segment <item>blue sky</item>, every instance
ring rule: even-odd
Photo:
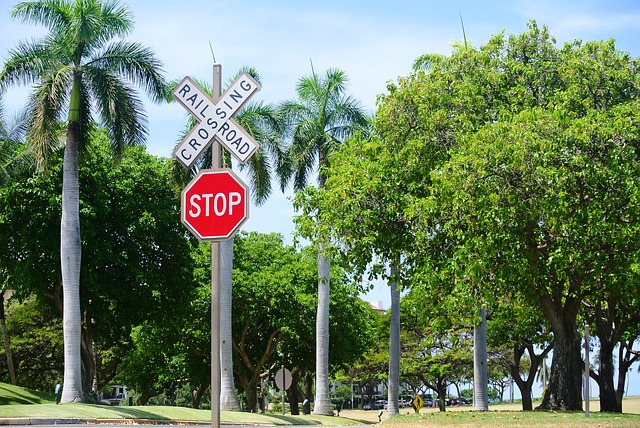
[[[450,53],[450,42],[463,40],[460,18],[464,21],[467,40],[476,46],[486,43],[491,36],[504,30],[506,34],[517,34],[526,30],[526,24],[530,19],[547,25],[558,41],[615,39],[618,49],[629,52],[633,57],[640,57],[640,1],[551,1],[547,0],[479,1],[459,1],[398,0],[394,1],[304,0],[263,1],[255,0],[197,0],[185,1],[126,0],[137,25],[128,39],[138,41],[153,49],[162,62],[168,79],[180,79],[186,75],[203,80],[210,79],[213,60],[211,46],[216,60],[223,65],[223,80],[245,65],[256,67],[262,76],[262,90],[252,99],[274,104],[295,97],[295,85],[298,79],[311,73],[311,62],[318,73],[334,67],[344,70],[350,79],[349,91],[368,110],[374,113],[376,97],[385,92],[386,83],[408,73],[415,58],[424,53]],[[148,152],[160,156],[170,156],[186,118],[186,111],[178,104],[157,106],[149,103],[147,107],[149,118]],[[247,230],[281,233],[291,242],[293,210],[287,194],[276,193],[261,207],[251,206],[250,218],[242,227]],[[9,10],[17,2],[2,0],[0,4],[0,59],[4,61],[8,50],[20,40],[32,38],[43,33],[44,29],[10,19]],[[11,90],[3,102],[9,113],[21,106],[25,90]],[[382,301],[387,308],[389,299],[386,286],[377,284],[367,298]],[[640,394],[640,386],[636,383],[636,394]]]

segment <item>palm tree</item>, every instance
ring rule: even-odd
[[[487,362],[486,327],[487,318],[486,317],[486,302],[480,305],[480,314],[481,320],[479,325],[474,327],[474,376],[473,380],[474,396],[474,406],[475,410],[485,411],[488,410],[488,385]]]
[[[48,33],[43,39],[20,43],[11,51],[0,76],[0,92],[14,84],[32,84],[34,88],[27,107],[29,115],[27,139],[32,146],[40,168],[45,165],[52,148],[58,144],[58,124],[66,118],[66,139],[63,162],[61,238],[60,250],[63,291],[63,325],[65,362],[63,388],[61,402],[84,401],[81,373],[81,340],[80,279],[81,249],[79,212],[78,152],[88,141],[90,132],[94,126],[92,113],[97,113],[108,131],[115,151],[120,152],[128,145],[143,143],[146,133],[145,116],[141,100],[129,82],[142,86],[154,101],[162,100],[167,88],[161,73],[161,64],[150,50],[138,44],[119,40],[111,42],[113,38],[125,36],[132,28],[133,24],[129,11],[114,0],[37,0],[19,3],[12,9],[12,17],[47,27]]]
[[[283,191],[288,166],[285,153],[282,149],[280,136],[282,132],[283,124],[276,110],[268,104],[251,102],[235,115],[236,122],[261,144],[259,148],[247,162],[239,165],[239,170],[244,170],[248,173],[254,203],[260,205],[265,202],[272,192],[271,180],[273,173],[280,182]],[[240,411],[240,405],[236,394],[233,370],[232,313],[232,278],[234,238],[220,242],[220,365],[221,369],[220,402],[220,410]],[[177,181],[184,185],[187,179],[195,175],[199,169],[212,168],[212,158],[210,148],[186,174],[178,162],[175,161]],[[256,81],[261,82],[260,74],[255,68],[244,67],[234,76],[227,80],[227,87],[239,76],[245,72],[253,77]],[[212,96],[212,85],[197,80],[198,85]],[[183,138],[192,127],[196,125],[196,121],[190,116]],[[231,156],[227,152],[223,159],[224,166],[231,167]]]
[[[329,69],[324,76],[318,76],[313,71],[311,76],[300,78],[295,89],[299,99],[282,103],[280,108],[287,124],[287,135],[290,139],[289,153],[293,164],[292,170],[294,190],[299,191],[305,187],[316,167],[319,169],[318,182],[320,187],[324,187],[325,179],[323,168],[328,166],[329,155],[350,135],[358,129],[367,129],[370,122],[359,103],[345,94],[348,80],[344,72],[336,69]],[[314,404],[314,414],[330,415],[334,412],[330,401],[328,356],[329,348],[329,304],[330,284],[329,280],[330,260],[325,258],[323,244],[318,244],[318,303],[316,325],[316,394]]]
[[[399,396],[400,374],[400,291],[398,283],[398,266],[400,266],[401,260],[399,256],[390,268],[390,289],[391,311],[389,346],[389,364],[387,410],[387,419],[391,418],[399,414],[399,404],[398,400]]]

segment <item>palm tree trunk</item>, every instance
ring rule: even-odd
[[[333,415],[333,410],[330,399],[329,378],[329,318],[330,274],[330,261],[323,256],[323,244],[318,244],[318,300],[316,326],[316,393],[314,403],[314,414],[323,415]]]
[[[83,401],[81,374],[81,317],[79,284],[81,260],[81,251],[79,209],[78,148],[78,142],[79,122],[70,120],[68,125],[66,146],[64,152],[62,202],[61,241],[60,251],[63,286],[63,326],[64,348],[64,366],[63,389],[60,403]],[[75,84],[72,92],[79,92]]]
[[[479,326],[474,327],[474,404],[475,410],[488,411],[488,388],[487,359],[486,336],[486,307],[481,304],[481,322]]]
[[[389,348],[389,374],[387,419],[391,418],[399,413],[399,405],[398,401],[399,393],[400,365],[400,292],[398,288],[397,277],[400,260],[398,258],[395,265],[391,265],[390,273],[392,280],[390,286],[391,308],[391,312]]]
[[[234,237],[220,243],[220,350],[221,374],[220,410],[235,411],[240,411],[240,406],[235,389],[233,369],[232,316],[232,278]]]

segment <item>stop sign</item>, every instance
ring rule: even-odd
[[[249,189],[231,169],[219,169],[217,170],[201,170],[183,190],[181,194],[181,216],[183,224],[200,240],[205,241],[224,240],[230,238],[241,225],[248,219],[249,209]]]

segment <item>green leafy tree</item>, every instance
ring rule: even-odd
[[[487,335],[491,361],[507,370],[521,392],[523,410],[533,410],[532,389],[540,367],[553,347],[544,316],[540,311],[531,309],[537,307],[535,302],[528,301],[524,295],[518,294],[511,296],[504,294],[500,296],[495,295],[491,303],[490,320],[487,325]]]
[[[448,56],[429,57],[429,70],[419,70],[389,86],[389,93],[381,97],[375,125],[381,136],[378,150],[352,150],[364,176],[375,182],[375,176],[365,174],[372,168],[383,170],[389,193],[405,203],[368,203],[364,184],[353,185],[352,176],[345,175],[343,192],[334,192],[333,206],[342,198],[348,206],[351,199],[367,201],[364,209],[354,209],[352,217],[362,216],[363,230],[378,230],[365,220],[370,217],[381,222],[399,216],[412,234],[409,240],[397,240],[403,251],[403,276],[430,287],[433,294],[447,290],[445,299],[451,308],[472,308],[506,290],[517,290],[543,312],[553,335],[554,349],[550,384],[541,407],[549,409],[581,409],[581,368],[576,318],[588,296],[602,296],[596,284],[635,258],[634,229],[635,171],[633,164],[636,136],[637,62],[617,50],[612,41],[584,43],[574,41],[558,49],[547,28],[530,23],[528,32],[507,38],[500,33],[479,49],[461,49]]]
[[[238,379],[246,394],[250,409],[256,408],[256,392],[262,374],[279,364],[290,364],[297,357],[310,351],[308,345],[313,336],[308,321],[314,318],[315,302],[312,298],[316,275],[315,260],[309,250],[298,252],[292,247],[283,245],[281,236],[251,233],[245,236],[236,237],[236,265],[234,269],[234,311],[235,317],[233,342]],[[360,304],[342,305],[336,311],[332,323],[345,337],[345,341],[337,342],[332,351],[335,366],[340,367],[358,358],[368,343],[366,333],[368,325],[366,304],[360,300]],[[334,266],[332,278],[336,284],[335,303],[342,303],[346,300],[356,300],[356,290],[344,284],[343,277]],[[339,295],[344,297],[336,301]]]
[[[439,401],[439,411],[445,411],[447,386],[455,381],[456,376],[470,369],[473,356],[473,338],[469,331],[470,322],[465,326],[465,314],[459,314],[449,311],[446,305],[442,305],[422,287],[415,287],[401,300],[402,344],[402,354],[401,365],[403,378],[418,380],[423,385],[437,392]]]
[[[614,110],[605,114],[597,113],[568,122],[556,114],[541,112],[520,115],[509,123],[496,125],[486,132],[480,132],[472,147],[467,148],[465,155],[454,159],[443,173],[443,177],[461,172],[460,165],[464,165],[465,186],[455,179],[447,183],[448,191],[455,191],[456,212],[467,212],[462,215],[467,236],[473,236],[464,247],[470,266],[481,261],[472,254],[483,254],[498,262],[492,269],[518,271],[529,292],[534,293],[554,335],[554,348],[549,389],[542,402],[543,407],[581,409],[579,388],[582,371],[577,323],[578,314],[584,300],[599,293],[595,279],[607,276],[618,261],[624,264],[628,254],[637,251],[635,242],[636,224],[624,221],[627,215],[635,216],[635,207],[627,202],[634,198],[635,187],[620,186],[613,192],[608,191],[608,183],[633,183],[637,178],[634,150],[622,142],[618,147],[611,135],[617,135],[621,141],[626,140],[624,127],[609,130],[604,124],[616,123],[619,117]],[[611,140],[605,152],[593,147]],[[468,213],[477,220],[472,224],[468,222]],[[495,189],[506,189],[498,194]]]
[[[3,105],[0,98],[0,189],[11,179],[28,170],[32,163],[32,158],[27,150],[25,150],[24,137],[25,123],[24,118],[17,117],[13,124],[6,119]],[[0,292],[3,296],[0,296],[0,324],[2,331],[3,348],[5,353],[10,376],[11,383],[15,385],[17,381],[15,372],[10,343],[10,338],[7,331],[6,324],[6,318],[4,308],[4,295],[8,291],[7,286],[9,273],[5,271],[0,271]]]
[[[146,153],[142,147],[128,148],[117,162],[113,159],[108,138],[105,134],[96,133],[83,156],[79,178],[81,185],[92,191],[82,193],[80,202],[84,253],[81,278],[84,285],[80,296],[83,308],[82,354],[86,392],[94,388],[93,383],[96,379],[98,390],[115,376],[120,361],[129,348],[131,329],[147,321],[161,324],[170,321],[183,311],[193,292],[192,263],[189,244],[179,220],[179,202],[170,183],[169,163]],[[47,175],[37,174],[26,180],[13,182],[0,193],[1,200],[0,211],[5,226],[0,231],[1,248],[0,267],[11,273],[9,285],[22,299],[33,295],[40,300],[47,299],[63,315],[60,295],[61,279],[57,232],[59,215],[60,181],[63,165],[60,152]]]
[[[127,9],[112,1],[88,0],[74,1],[38,0],[20,3],[12,9],[12,17],[48,27],[49,33],[43,39],[21,43],[10,52],[0,76],[0,93],[10,85],[22,83],[35,85],[28,106],[28,140],[34,147],[40,165],[46,164],[50,148],[58,143],[58,123],[66,118],[67,126],[63,176],[60,254],[64,302],[65,375],[61,402],[84,401],[81,371],[81,335],[82,313],[80,304],[81,248],[78,175],[78,151],[88,143],[92,123],[92,106],[102,120],[109,133],[114,149],[121,151],[123,147],[144,141],[145,123],[141,100],[128,82],[141,85],[154,100],[161,100],[166,90],[164,80],[160,73],[160,64],[151,51],[138,44],[111,40],[125,35],[131,30],[133,23]]]
[[[347,78],[343,71],[330,68],[323,77],[314,72],[311,76],[300,79],[296,87],[298,99],[284,102],[280,107],[281,112],[287,121],[287,136],[291,139],[288,151],[291,158],[294,190],[298,191],[304,189],[310,180],[315,168],[319,169],[318,184],[320,188],[324,187],[326,178],[324,170],[328,165],[330,153],[338,149],[347,137],[359,129],[367,129],[369,120],[357,101],[346,94]],[[316,323],[316,395],[314,401],[314,414],[333,415],[333,410],[330,399],[329,380],[329,331],[330,261],[324,252],[324,243],[318,242],[318,297]]]
[[[17,385],[30,389],[53,392],[54,386],[62,382],[63,368],[63,339],[61,331],[61,318],[49,302],[44,302],[32,297],[21,302],[16,298],[9,299],[7,303],[7,332],[11,339],[13,360],[16,367],[15,373]],[[0,371],[2,379],[10,379],[9,367],[2,365]]]

